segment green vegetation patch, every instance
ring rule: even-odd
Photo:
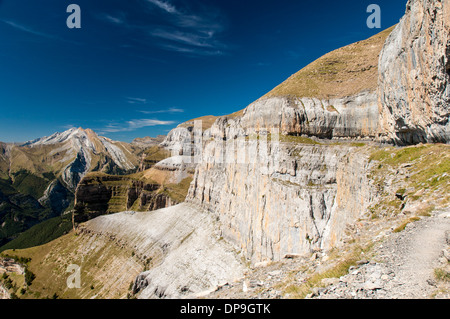
[[[391,209],[392,212],[399,212],[403,206],[404,200],[413,201],[417,201],[427,194],[439,194],[437,199],[441,206],[450,201],[450,145],[440,144],[428,144],[399,148],[391,147],[375,150],[370,156],[369,160],[375,162],[371,177],[379,186],[381,191],[384,179],[386,175],[395,174],[400,170],[406,173],[405,178],[400,187],[395,194],[382,194],[385,198],[373,209],[379,211]],[[394,198],[389,195],[396,195],[400,198]],[[424,212],[425,216],[431,212]]]
[[[280,142],[285,143],[305,144],[310,145],[322,145],[322,144],[308,137],[301,136],[287,135],[280,135],[279,138],[280,138]]]
[[[72,221],[70,215],[65,215],[63,216],[55,217],[40,223],[23,232],[15,239],[0,248],[0,252],[11,249],[21,249],[28,248],[45,244],[69,232],[72,228]]]
[[[419,221],[421,219],[418,217],[413,217],[411,218],[410,218],[405,221],[399,226],[393,230],[394,233],[398,233],[404,231],[407,225],[413,222]]]
[[[163,148],[158,146],[154,146],[152,147],[151,147],[145,151],[146,156],[144,160],[146,162],[155,164],[161,161],[170,157],[171,157],[171,153]]]
[[[44,178],[40,177],[25,170],[21,170],[13,174],[14,180],[12,186],[17,190],[23,194],[33,196],[36,200],[43,196],[44,193],[51,181],[51,180]],[[54,178],[53,174],[45,175]]]
[[[356,266],[357,262],[360,260],[362,251],[366,254],[372,249],[373,243],[363,247],[358,245],[354,248],[342,258],[340,260],[336,265],[322,272],[316,272],[311,275],[303,284],[299,285],[287,285],[284,289],[284,294],[289,294],[292,298],[297,299],[303,299],[311,292],[314,287],[324,287],[324,284],[322,283],[323,279],[330,278],[339,278],[345,275],[347,275],[351,266]]]
[[[444,269],[438,268],[434,270],[434,275],[437,280],[441,281],[450,282],[450,272],[449,272]]]
[[[395,166],[401,164],[408,163],[414,161],[418,159],[423,155],[423,151],[431,146],[422,145],[420,146],[414,146],[402,148],[397,149],[393,147],[386,148],[375,152],[370,156],[369,161],[378,161],[391,166]]]
[[[191,183],[194,179],[192,177],[188,177],[181,181],[180,183],[176,184],[168,184],[163,186],[161,192],[165,194],[178,203],[184,202],[188,193],[189,188]]]

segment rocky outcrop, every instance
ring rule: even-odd
[[[149,184],[142,181],[133,181],[130,187],[128,187],[127,194],[127,208],[135,208],[139,211],[151,211],[172,206],[178,203],[166,194],[157,192],[161,189],[161,185],[157,184]]]
[[[450,0],[409,0],[407,6],[405,15],[388,38],[381,53],[379,64],[379,87],[378,91],[381,117],[381,133],[385,140],[392,141],[398,144],[414,144],[422,142],[441,142],[445,143],[450,141],[450,5]]]
[[[186,127],[180,126],[170,131],[166,138],[160,145],[171,152],[172,156],[191,155],[192,148],[191,143],[192,145],[193,126]]]
[[[0,274],[7,273],[16,273],[22,276],[25,272],[25,268],[14,260],[9,258],[0,258]]]
[[[336,170],[336,194],[330,214],[330,219],[325,227],[322,242],[322,249],[329,250],[342,244],[341,240],[345,237],[347,226],[352,224],[359,218],[366,213],[367,209],[377,198],[377,191],[368,175],[372,168],[372,166],[368,158],[369,150],[362,150],[356,151],[350,148],[346,154],[339,163]]]
[[[326,54],[299,71],[261,98],[247,107],[240,118],[241,125],[245,130],[252,129],[257,130],[264,129],[279,128],[282,134],[314,136],[324,138],[373,138],[377,136],[379,119],[377,88],[379,54],[387,37],[393,29],[390,28],[368,39],[354,43]]]
[[[39,199],[39,203],[44,206],[50,207],[54,213],[58,215],[63,213],[69,206],[73,199],[73,193],[68,190],[59,180],[53,180],[47,188],[43,196]]]
[[[323,138],[374,138],[378,130],[378,111],[377,96],[375,92],[366,91],[353,96],[349,96],[344,98],[330,99],[274,97],[259,100],[246,108],[242,117],[239,121],[243,129],[264,129],[279,128],[282,134],[315,136]]]
[[[161,191],[161,185],[156,183],[151,183],[134,179],[129,176],[118,176],[93,174],[89,175],[82,180],[78,186],[75,195],[75,202],[74,221],[78,223],[94,218],[98,216],[133,209],[139,211],[150,211],[171,206],[179,203],[168,195]]]
[[[112,197],[113,191],[117,191],[117,188],[109,187],[100,183],[96,184],[92,184],[86,180],[81,182],[76,191],[75,196],[75,203],[74,222],[81,222],[108,212],[109,206],[108,204]],[[121,192],[125,192],[122,189]]]

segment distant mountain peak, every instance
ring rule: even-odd
[[[73,127],[63,132],[57,132],[49,136],[44,137],[29,141],[19,146],[19,148],[25,147],[34,150],[31,152],[44,155],[50,166],[56,165],[59,166],[63,165],[62,174],[62,179],[71,189],[75,188],[79,180],[88,172],[92,169],[100,169],[106,165],[112,165],[123,171],[130,171],[136,168],[139,164],[136,156],[132,151],[131,147],[126,143],[114,141],[108,138],[99,136],[93,130]]]

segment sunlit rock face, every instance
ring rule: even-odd
[[[450,0],[410,0],[407,5],[406,14],[388,38],[381,53],[379,64],[379,97],[382,133],[385,139],[400,144],[413,144],[421,142],[441,142],[448,143],[450,139],[450,85]]]
[[[277,141],[259,136],[254,140],[238,135],[245,130],[236,128],[237,121],[216,121],[211,130],[213,138],[203,150],[203,161],[198,164],[195,176],[186,201],[212,214],[217,218],[222,236],[228,241],[232,243],[254,263],[269,260],[279,260],[290,254],[306,255],[315,249],[327,249],[337,244],[342,236],[347,224],[355,220],[368,204],[371,197],[371,189],[366,179],[368,163],[367,156],[364,152],[356,147],[341,145],[302,144]]]

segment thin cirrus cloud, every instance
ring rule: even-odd
[[[13,21],[0,19],[0,21],[4,23],[17,30],[33,35],[43,38],[47,38],[48,39],[62,41],[66,42],[75,43],[76,42],[66,40],[66,39],[59,37],[55,35],[42,32],[30,27]]]
[[[101,16],[102,20],[103,18],[104,20],[117,25],[121,25],[125,24],[125,22],[124,18],[110,15],[109,14],[105,14]]]
[[[26,26],[12,21],[0,19],[0,21],[18,30],[31,34],[51,39],[56,39],[56,37],[52,35],[41,32]]]
[[[144,98],[130,97],[126,97],[126,102],[129,104],[146,104],[150,102],[148,100]]]
[[[141,128],[159,126],[172,125],[176,122],[172,121],[163,121],[155,119],[140,119],[136,120],[131,120],[124,123],[110,123],[105,127],[97,130],[101,134],[110,133],[125,132],[129,132],[137,130]]]
[[[114,15],[106,14],[101,15],[101,19],[112,24],[123,26],[131,30],[135,35],[140,32],[143,37],[144,43],[151,43],[163,50],[194,55],[204,56],[223,55],[229,47],[218,39],[218,36],[225,28],[223,21],[223,17],[218,10],[212,7],[197,7],[194,11],[193,7],[179,8],[170,2],[162,0],[141,0],[149,9],[148,14],[153,14],[158,16],[158,23],[151,17],[139,23],[134,20],[132,24],[125,18],[127,15],[124,11]],[[153,41],[144,40],[149,37]]]
[[[196,47],[205,47],[209,48],[214,47],[213,43],[209,43],[208,40],[211,39],[211,36],[205,36],[197,34],[187,33],[181,32],[177,30],[171,31],[165,30],[156,30],[150,33],[155,37],[157,37],[169,40],[171,41]]]
[[[157,110],[151,111],[143,110],[139,111],[140,113],[147,114],[164,114],[170,113],[168,114],[179,113],[184,113],[184,111],[183,109],[175,108],[170,108],[166,110]]]
[[[15,21],[0,19],[0,22],[2,22],[19,31],[33,35],[41,38],[45,38],[49,40],[59,41],[76,45],[82,45],[82,43],[75,41],[66,39],[53,34],[42,32],[36,29],[20,23],[15,22]]]
[[[159,0],[146,0],[147,2],[152,4],[167,12],[168,13],[174,14],[178,14],[179,13],[175,6],[174,6],[168,2]]]

